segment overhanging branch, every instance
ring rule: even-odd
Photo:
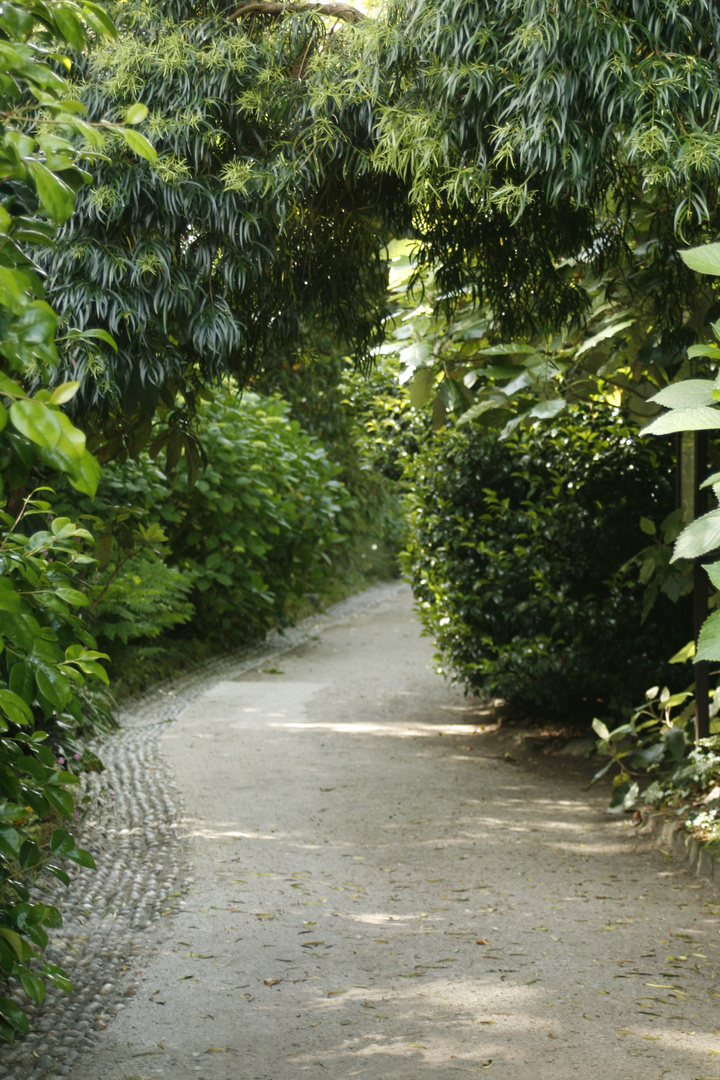
[[[350,5],[338,3],[289,2],[281,2],[281,0],[251,0],[239,7],[229,16],[230,20],[239,20],[253,14],[261,14],[277,16],[285,14],[312,11],[348,22],[356,23],[366,18],[365,14]]]

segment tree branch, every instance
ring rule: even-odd
[[[298,2],[282,2],[282,0],[250,0],[227,16],[231,20],[239,20],[251,14],[261,14],[279,16],[285,14],[312,11],[348,22],[356,23],[366,18],[365,14],[359,10],[347,4],[341,3],[326,3],[306,2],[302,0]]]

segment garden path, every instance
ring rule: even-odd
[[[431,671],[432,646],[419,633],[407,592],[397,590],[381,603],[331,626],[318,637],[255,671],[215,683],[166,728],[162,743],[184,801],[183,823],[194,874],[184,909],[164,920],[165,938],[126,1007],[73,1066],[72,1080],[351,1080],[454,1080],[467,1075],[509,1080],[627,1077],[633,1080],[720,1078],[720,899],[713,885],[691,876],[634,833],[628,821],[606,815],[604,794],[585,791],[585,768],[571,757],[513,760],[512,742],[486,725],[476,706]]]

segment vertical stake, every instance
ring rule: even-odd
[[[706,492],[699,488],[706,476],[708,445],[707,431],[696,431],[694,435],[694,474],[693,517],[697,518],[705,512],[707,503]],[[696,740],[709,736],[709,662],[701,661],[695,664]],[[702,625],[708,614],[708,578],[700,559],[695,559],[693,567],[694,626],[694,634],[696,642]]]

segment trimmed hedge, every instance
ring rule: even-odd
[[[493,694],[532,714],[573,719],[617,712],[641,699],[647,686],[660,680],[672,685],[688,673],[667,667],[667,660],[692,635],[688,598],[674,606],[663,596],[641,625],[643,585],[619,569],[648,542],[639,525],[641,516],[660,519],[674,507],[672,448],[655,440],[640,440],[615,411],[595,404],[567,409],[553,424],[518,430],[504,442],[494,433],[468,427],[442,432],[411,465],[415,486],[412,535],[405,558],[425,627],[436,637],[442,667],[471,691]]]

